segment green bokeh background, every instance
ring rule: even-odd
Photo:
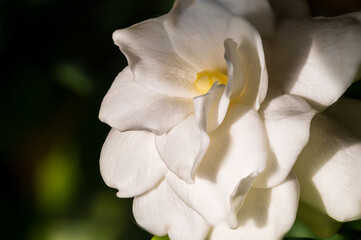
[[[0,239],[53,240],[82,240],[151,239],[152,236],[139,228],[132,217],[131,206],[131,199],[118,199],[115,195],[116,191],[107,187],[100,176],[98,161],[101,147],[110,128],[98,120],[98,112],[101,101],[115,77],[126,64],[126,60],[113,43],[111,37],[113,31],[168,12],[174,2],[170,0],[134,0],[130,1],[120,0],[0,0],[0,34],[1,122],[0,154],[1,158],[1,205]],[[326,1],[312,1],[314,14],[336,14],[361,8],[358,0],[324,2]],[[358,82],[348,91],[348,95],[361,99],[361,86]],[[341,235],[357,233],[354,226],[341,228]],[[300,222],[298,228],[302,232],[306,231]],[[359,239],[352,235],[350,239]]]

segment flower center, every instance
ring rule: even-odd
[[[218,81],[217,85],[222,84],[226,85],[228,80],[228,77],[222,73],[218,71],[213,71],[205,70],[197,73],[197,78],[194,83],[196,89],[198,93],[203,94],[207,93],[214,83]]]

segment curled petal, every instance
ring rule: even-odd
[[[248,68],[251,64],[256,66],[256,72],[261,72],[257,69],[258,65],[258,61],[250,61],[251,63],[246,65],[238,48],[238,44],[232,39],[229,38],[224,41],[225,51],[225,58],[227,63],[228,81],[226,91],[226,96],[233,98],[238,97],[244,89],[245,84],[248,79],[247,77],[245,72],[248,72]],[[254,80],[258,81],[259,79],[249,79],[250,80]],[[256,53],[257,55],[257,50]]]
[[[134,130],[146,130],[154,132],[156,134],[162,134],[170,129],[186,118],[193,110],[192,102],[191,99],[178,98],[174,98],[159,94],[152,91],[133,81],[133,76],[129,68],[127,66],[116,78],[108,92],[104,98],[100,110],[99,117],[102,121],[115,128],[121,131]]]
[[[262,43],[260,36],[251,31],[245,34],[246,37],[242,38],[238,44],[230,38],[225,41],[225,57],[228,67],[229,82],[227,85],[226,93],[230,95],[231,100],[237,99],[241,104],[253,106],[258,109],[266,96],[268,85],[268,77],[265,60]]]
[[[320,114],[313,119],[311,126],[309,142],[304,149],[296,163],[295,168],[301,187],[301,200],[311,206],[330,216],[338,221],[349,221],[361,218],[361,193],[360,189],[361,183],[361,140],[339,124]]]
[[[194,115],[192,114],[177,126],[164,135],[156,137],[156,147],[162,159],[169,169],[173,172],[180,178],[189,183],[194,183],[194,173],[197,168],[207,149],[209,144],[209,138],[207,134],[198,127]]]
[[[307,143],[309,138],[309,130],[312,118],[316,113],[305,100],[300,97],[291,95],[282,95],[278,97],[267,99],[264,103],[259,111],[264,120],[270,145],[270,152],[265,171],[258,177],[255,186],[260,187],[272,187],[282,182],[289,174],[299,155],[304,147]]]
[[[162,17],[145,21],[125,29],[118,30],[113,33],[113,39],[115,43],[126,56],[131,70],[133,72],[135,81],[156,92],[166,95],[177,97],[193,97],[197,94],[193,86],[193,82],[197,72],[194,68],[182,59],[175,53],[162,23]]]
[[[282,238],[292,226],[296,216],[299,197],[299,186],[295,175],[291,173],[289,177],[281,184],[273,188],[265,189],[251,188],[238,214],[239,227],[236,229],[231,229],[225,224],[220,224],[214,228],[209,240],[238,239],[256,240],[273,239],[282,239]]]
[[[248,26],[243,29],[247,30],[243,38],[239,39],[240,43],[238,45],[233,39],[229,38],[224,41],[225,53],[225,59],[227,63],[228,81],[227,86],[219,85],[214,85],[207,94],[199,96],[194,98],[195,114],[198,125],[207,132],[212,132],[221,124],[227,112],[228,106],[230,101],[237,101],[244,105],[254,106],[257,110],[265,98],[267,92],[268,82],[267,72],[261,38],[255,33],[253,28]]]
[[[202,95],[194,98],[194,103],[195,115],[199,128],[207,132],[211,132],[215,130],[222,122],[227,112],[229,104],[229,97],[225,93],[225,89],[226,89],[225,85],[218,85],[214,84],[207,94]]]
[[[361,12],[350,15],[346,15],[334,18],[316,18],[312,20],[293,20],[285,21],[280,27],[275,36],[271,45],[270,59],[268,67],[270,78],[275,83],[280,85],[285,92],[301,96],[308,100],[316,110],[323,110],[335,102],[356,79],[360,76],[361,56],[361,24],[357,17],[360,18]]]
[[[223,56],[224,53],[223,44],[228,27],[230,15],[228,12],[218,7],[213,4],[202,1],[191,1],[177,1],[169,14],[165,16],[163,24],[169,36],[171,43],[174,48],[175,52],[188,62],[192,64],[198,71],[209,70],[215,70],[224,71],[226,68],[225,62]]]
[[[194,184],[187,184],[173,174],[169,173],[166,175],[166,179],[172,189],[186,204],[192,208],[208,221],[210,224],[215,225],[222,221],[226,221],[231,227],[237,227],[237,222],[236,215],[247,193],[258,174],[264,170],[267,158],[266,139],[264,126],[257,112],[248,106],[236,105],[230,108],[223,123],[213,132],[210,135],[210,145],[195,175],[195,180]]]
[[[201,1],[203,0],[191,1],[177,1],[170,13],[164,17],[163,23],[175,52],[199,71],[208,70],[225,72],[227,66],[224,57],[224,41],[228,38],[234,39],[239,44],[243,38],[250,38],[259,33],[249,23],[232,14],[225,8],[219,7],[219,4],[212,1]]]
[[[153,190],[135,198],[133,204],[133,210],[134,216],[138,224],[153,234],[159,236],[167,235],[173,240],[187,240],[191,239],[198,240],[205,240],[210,228],[206,221],[190,208],[187,206],[174,194],[165,181],[163,181]]]
[[[116,129],[112,129],[109,134],[102,148],[100,159],[100,169],[102,177],[108,186],[118,189],[117,197],[133,197],[142,194],[155,186],[164,176],[167,169],[161,160],[155,148],[154,137],[152,133],[140,131],[136,131],[120,132]]]

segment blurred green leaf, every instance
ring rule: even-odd
[[[305,224],[298,220],[296,220],[290,231],[286,234],[286,238],[305,238],[318,239],[318,238]]]
[[[108,223],[100,224],[89,219],[60,219],[45,223],[39,224],[33,227],[27,239],[30,240],[100,240],[112,240],[119,239],[119,234],[117,230],[114,226],[109,225]]]
[[[357,220],[355,221],[350,222],[346,223],[345,223],[348,227],[349,228],[354,230],[359,231],[361,232],[361,220]]]
[[[296,219],[296,220],[290,231],[286,234],[285,239],[288,240],[297,240],[306,239],[325,240],[349,240],[349,238],[339,234],[335,234],[328,238],[323,238],[318,236],[313,233],[309,227],[308,227],[303,223],[299,220]]]
[[[168,236],[163,236],[161,237],[155,236],[150,240],[170,240]]]
[[[67,88],[72,91],[76,94],[82,96],[86,96],[92,93],[93,92],[95,87],[93,83],[90,79],[81,69],[74,65],[66,63],[62,64],[57,65],[54,72],[56,81],[61,85]]]
[[[315,209],[304,203],[300,202],[299,205],[297,214],[297,218],[303,222],[306,226],[310,228],[310,230],[314,233],[319,237],[324,238],[328,238],[334,235],[340,228],[342,224],[342,223],[338,222],[325,214]]]
[[[99,221],[115,220],[120,219],[125,213],[124,205],[121,205],[121,203],[118,198],[114,195],[112,191],[110,192],[106,192],[100,191],[94,198],[93,196],[90,212],[90,216],[92,219],[101,220]]]
[[[76,148],[72,145],[65,145],[59,144],[54,146],[50,152],[41,163],[36,172],[36,191],[39,208],[48,212],[60,212],[64,210],[71,204],[71,201],[78,183],[79,173],[78,169],[79,155]]]
[[[339,234],[334,234],[332,237],[324,239],[325,240],[348,240],[348,238]]]

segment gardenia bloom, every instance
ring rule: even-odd
[[[129,65],[118,75],[103,101],[100,112],[100,119],[112,127],[102,149],[100,163],[102,177],[107,185],[118,190],[117,197],[134,197],[133,210],[137,223],[152,234],[160,236],[167,235],[173,240],[182,239],[230,239],[281,239],[293,224],[300,200],[309,207],[338,221],[346,221],[361,218],[361,103],[357,100],[344,99],[324,113],[325,109],[337,101],[349,86],[360,77],[361,53],[361,14],[357,13],[334,18],[309,18],[307,6],[301,1],[231,0],[178,0],[169,14],[114,32],[113,39],[127,58]]]

